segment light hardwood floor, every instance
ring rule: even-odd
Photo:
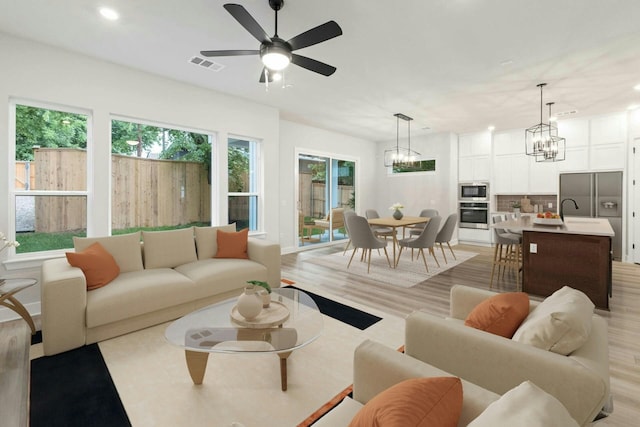
[[[461,264],[409,289],[388,286],[350,274],[345,270],[337,270],[310,263],[304,260],[320,255],[343,250],[341,245],[282,256],[282,277],[300,283],[312,283],[331,293],[403,318],[415,309],[424,309],[437,315],[447,315],[449,310],[449,290],[452,285],[459,284],[488,289],[491,270],[492,248],[460,245],[453,248],[479,253],[475,257]],[[614,413],[609,417],[593,425],[600,427],[623,427],[640,425],[640,265],[614,262],[613,271],[613,295],[610,301],[610,311],[596,310],[599,314],[608,320],[611,386],[614,403]],[[493,287],[501,291],[516,291],[515,275],[506,273]]]

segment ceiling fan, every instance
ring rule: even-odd
[[[213,50],[199,52],[206,57],[254,55],[260,55],[264,66],[259,82],[272,81],[276,73],[285,69],[291,63],[325,76],[330,76],[337,70],[334,66],[300,55],[291,52],[317,44],[341,35],[342,31],[339,25],[332,20],[302,33],[286,41],[278,37],[278,12],[284,5],[284,0],[268,0],[270,6],[275,12],[275,35],[271,38],[242,5],[229,3],[223,6],[251,35],[261,42],[259,50]]]

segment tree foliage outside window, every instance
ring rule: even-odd
[[[229,173],[228,175],[229,185],[228,189],[230,193],[238,193],[251,191],[247,188],[250,164],[250,152],[248,147],[233,145],[229,145],[228,150],[228,165]]]

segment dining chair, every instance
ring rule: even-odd
[[[370,271],[371,253],[373,249],[383,249],[390,268],[391,265],[386,247],[387,247],[387,242],[376,237],[366,218],[358,215],[353,215],[346,219],[353,249],[347,268],[349,268],[357,249],[363,249],[363,259],[367,258],[368,267],[367,268],[367,273],[371,272]]]
[[[454,259],[457,259],[454,252],[451,247],[450,244],[457,221],[457,214],[452,212],[447,218],[442,228],[438,233],[435,240],[435,243],[438,243],[442,252],[445,262],[448,263],[443,247],[443,243],[446,243]]]
[[[387,237],[393,237],[394,233],[393,229],[389,227],[379,226],[371,226],[372,229],[377,237],[383,237],[386,242]],[[373,209],[368,209],[364,212],[367,219],[375,219],[380,218],[379,214],[378,214],[377,210]]]
[[[420,224],[416,224],[408,227],[410,236],[416,236],[420,235],[426,224],[425,222]],[[438,210],[434,209],[424,209],[420,212],[419,217],[431,218],[439,215]]]
[[[345,246],[343,253],[343,255],[344,255],[351,244],[351,234],[349,230],[348,222],[348,218],[349,218],[356,215],[355,211],[349,210],[343,213],[345,228],[349,240]]]
[[[517,289],[520,289],[520,268],[522,236],[517,234],[512,233],[504,229],[494,226],[501,222],[505,221],[505,217],[501,215],[495,215],[491,218],[494,224],[493,230],[495,247],[490,281],[490,288],[491,290],[496,267],[498,270],[498,278],[502,272],[503,277],[506,269],[515,270],[516,276],[516,281]]]
[[[428,267],[424,253],[424,249],[428,249],[430,254],[431,254],[439,268],[440,266],[433,249],[441,221],[441,216],[436,216],[431,218],[422,231],[422,233],[416,238],[409,238],[403,239],[398,242],[400,249],[395,265],[397,266],[403,250],[404,248],[419,249],[418,254],[418,258],[421,253],[427,272],[429,272]]]

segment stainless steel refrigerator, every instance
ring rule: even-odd
[[[622,172],[599,172],[595,173],[574,173],[560,174],[560,194],[559,201],[563,204],[562,209],[564,216],[607,218],[613,228],[615,235],[612,240],[613,259],[620,261],[622,256],[622,222],[623,202],[622,193],[623,189]],[[566,198],[574,199],[578,206],[577,210],[571,201],[562,202]]]

